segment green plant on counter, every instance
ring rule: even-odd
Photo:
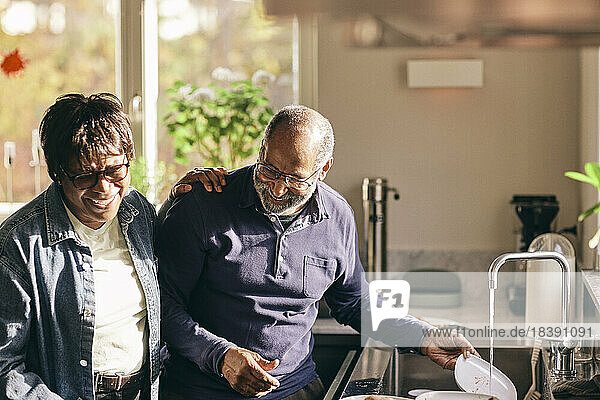
[[[574,171],[569,171],[565,172],[565,176],[575,180],[590,184],[600,190],[600,164],[592,162],[585,164],[585,173],[586,174]],[[578,221],[581,222],[593,214],[600,212],[600,202],[598,202],[593,206],[586,210],[578,216]],[[590,239],[588,244],[591,249],[597,247],[600,241],[600,228],[598,228],[592,238]]]
[[[172,187],[176,181],[177,177],[175,173],[175,169],[173,165],[168,165],[162,161],[158,161],[155,167],[154,176],[156,187],[157,200],[164,199],[169,194],[163,193]],[[130,163],[131,185],[141,193],[147,197],[150,189],[150,182],[147,173],[147,165],[144,159],[140,157],[133,159]]]
[[[214,83],[207,88],[200,88],[178,80],[167,92],[171,94],[169,113],[162,119],[170,136],[174,137],[175,161],[184,165],[189,164],[188,154],[194,152],[201,156],[205,165],[224,166],[229,169],[240,167],[240,163],[257,152],[260,136],[273,115],[272,109],[268,107],[269,101],[261,88],[256,86],[250,81],[240,81],[232,82],[226,87],[218,87]]]

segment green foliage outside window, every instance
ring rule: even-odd
[[[168,191],[178,179],[173,165],[167,165],[164,161],[160,161],[155,165],[154,178],[157,196],[158,199],[164,199],[168,195]],[[148,169],[145,160],[141,157],[137,157],[130,162],[131,185],[146,197],[148,196],[150,188],[150,181],[147,174]]]
[[[228,87],[218,87],[214,83],[207,88],[200,88],[182,81],[176,81],[173,87],[166,90],[171,96],[167,115],[163,118],[168,134],[174,138],[175,162],[185,165],[189,164],[188,153],[199,153],[207,166],[223,166],[229,169],[240,167],[243,161],[257,152],[260,143],[259,138],[274,113],[269,106],[269,101],[261,88],[256,86],[250,81],[241,81],[231,82]]]

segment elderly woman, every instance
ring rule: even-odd
[[[11,216],[0,227],[0,398],[17,399],[157,399],[159,367],[159,299],[153,242],[156,214],[152,205],[138,192],[130,187],[129,165],[134,155],[131,127],[118,99],[110,94],[103,93],[87,97],[77,94],[62,95],[46,112],[40,126],[41,140],[52,183],[47,190]],[[221,176],[208,170],[190,180],[201,180],[209,191],[212,179],[216,188]]]

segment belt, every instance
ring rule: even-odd
[[[146,375],[146,370],[143,366],[140,370],[132,374],[119,374],[121,373],[112,374],[94,373],[94,388],[96,392],[115,391],[121,390],[127,384],[131,385],[142,382]]]

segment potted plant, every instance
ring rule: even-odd
[[[212,166],[223,166],[229,169],[240,167],[244,160],[255,154],[259,146],[259,138],[273,115],[272,109],[268,106],[269,102],[258,82],[249,80],[235,81],[219,86],[212,84],[207,88],[199,88],[192,84],[177,80],[173,87],[166,91],[171,94],[169,111],[163,119],[169,135],[174,138],[175,154],[175,161],[184,165],[189,164],[188,154],[195,152],[201,156],[205,165]]]

